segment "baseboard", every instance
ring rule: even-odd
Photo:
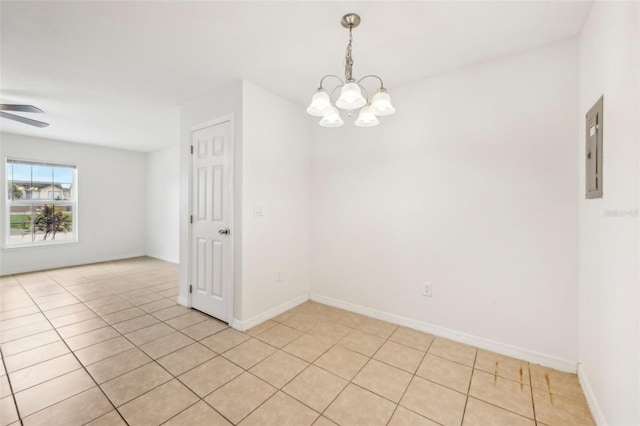
[[[606,420],[599,404],[596,399],[595,394],[591,386],[585,371],[581,363],[578,363],[577,374],[585,396],[587,401],[596,425],[601,426],[606,426],[607,424]]]
[[[83,259],[76,258],[72,261],[67,261],[53,262],[49,264],[30,267],[18,268],[14,269],[5,267],[0,272],[0,276],[10,275],[56,269],[93,264],[127,259],[139,257],[145,257],[146,253],[130,253],[128,254],[124,254],[109,256],[102,256]],[[44,248],[48,246],[40,246]]]
[[[177,299],[177,303],[185,307],[189,308],[192,306],[189,306],[187,298],[182,297],[178,296]]]
[[[236,330],[240,331],[244,331],[242,323],[243,322],[235,318],[233,318],[229,324],[229,326]]]
[[[571,361],[508,344],[461,332],[413,319],[381,311],[321,295],[312,293],[309,299],[314,301],[352,312],[357,313],[403,326],[480,348],[562,371],[576,373],[578,363]]]
[[[158,254],[151,253],[147,253],[146,256],[150,257],[164,261],[175,264],[179,264],[179,259],[174,258],[170,258],[170,257]]]
[[[243,321],[234,318],[230,323],[231,327],[239,331],[245,331],[286,311],[291,309],[309,300],[309,294],[303,294],[276,307]]]

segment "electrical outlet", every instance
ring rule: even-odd
[[[426,282],[424,283],[423,284],[423,296],[430,297],[432,297],[432,286],[431,282]]]
[[[279,268],[276,272],[276,282],[282,282],[282,270],[280,269]]]

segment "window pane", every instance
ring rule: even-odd
[[[53,200],[71,200],[73,197],[73,187],[74,169],[65,167],[53,167],[54,183],[54,187],[50,192]]]
[[[63,183],[73,183],[73,175],[74,169],[66,167],[54,167],[53,171],[54,175],[54,182]]]
[[[27,206],[10,206],[10,242],[31,241],[30,232],[31,208]]]
[[[27,218],[22,220],[22,222],[16,222],[16,229],[18,229],[18,224],[22,226],[20,234],[22,243],[26,238],[32,241],[65,240],[73,239],[72,225],[73,223],[72,210],[72,206],[56,206],[49,204],[40,204],[25,212]],[[18,206],[11,206],[12,210]],[[15,242],[21,241],[14,238]]]
[[[31,165],[15,164],[7,163],[7,174],[8,198],[12,200],[19,199],[27,199],[27,188],[31,186]]]
[[[7,181],[8,188],[7,195],[9,200],[17,200],[26,199],[27,195],[26,193],[25,186],[19,182],[13,181]]]
[[[64,225],[64,229],[69,233],[72,231],[73,221],[73,207],[69,205],[59,205],[55,207],[55,211],[59,218],[59,225]]]
[[[53,181],[53,167],[49,166],[44,166],[32,165],[32,179],[33,183],[40,183],[51,184]]]
[[[31,193],[31,199],[38,200],[52,200],[52,198],[48,195],[53,192],[53,167],[33,165],[32,168],[32,185],[30,189]]]
[[[15,180],[26,182],[31,182],[31,166],[24,164],[11,164],[11,174],[10,179]]]

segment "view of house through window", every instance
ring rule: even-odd
[[[7,230],[7,244],[11,246],[41,244],[55,242],[76,241],[77,237],[76,232],[77,217],[76,212],[76,167],[72,165],[64,165],[9,159],[6,165],[8,225]]]

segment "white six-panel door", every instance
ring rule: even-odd
[[[232,288],[232,281],[231,210],[231,166],[233,143],[231,139],[231,121],[226,121],[221,123],[192,132],[192,191],[191,262],[192,307],[226,322],[229,322],[229,299]]]

